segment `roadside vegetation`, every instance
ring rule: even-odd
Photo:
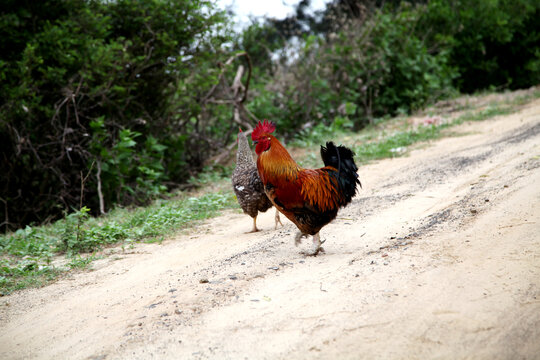
[[[113,246],[119,246],[121,251],[128,249],[136,242],[161,242],[176,231],[184,230],[200,221],[216,215],[221,210],[238,207],[232,191],[213,192],[209,191],[195,197],[184,194],[178,194],[170,199],[158,200],[148,206],[129,209],[118,208],[99,218],[89,216],[87,208],[68,214],[65,218],[49,225],[39,226],[27,226],[12,233],[0,236],[0,294],[4,295],[16,290],[31,286],[40,286],[55,279],[66,271],[84,268],[94,260],[106,255],[104,249]]]
[[[170,233],[185,228],[224,209],[237,207],[228,186],[238,126],[248,130],[260,119],[276,121],[280,138],[298,151],[305,166],[319,166],[318,145],[329,139],[341,140],[355,149],[359,163],[405,154],[415,143],[445,135],[447,128],[464,121],[479,120],[512,111],[539,94],[537,88],[509,103],[503,101],[481,107],[457,100],[463,94],[535,88],[540,82],[540,2],[533,0],[408,0],[331,0],[321,11],[311,11],[309,0],[299,1],[294,13],[285,19],[255,19],[244,29],[235,31],[227,13],[208,0],[171,1],[149,0],[48,0],[28,2],[3,1],[0,13],[0,225],[0,284],[3,293],[52,280],[68,269],[85,267],[109,246],[129,246],[136,241],[159,241]],[[422,114],[425,120],[410,124],[410,114]],[[450,114],[438,105],[447,103],[457,106]]]
[[[128,208],[117,208],[105,215],[97,218],[90,216],[87,207],[69,214],[50,225],[31,226],[0,236],[0,295],[6,295],[15,290],[45,285],[72,270],[87,268],[94,260],[131,249],[137,242],[160,243],[175,233],[195,227],[203,220],[220,214],[227,209],[240,210],[230,186],[231,165],[217,170],[208,170],[190,181],[197,189],[173,194],[167,199],[158,199],[148,206]],[[288,146],[301,165],[307,167],[322,167],[318,148],[324,141],[331,140],[346,144],[355,150],[357,163],[362,164],[379,159],[405,156],[411,148],[440,137],[456,135],[448,129],[465,122],[484,120],[518,111],[524,105],[540,97],[540,88],[532,88],[528,90],[504,94],[503,99],[489,100],[492,94],[481,95],[446,101],[443,106],[437,104],[410,116],[403,116],[377,121],[372,125],[358,132],[332,128],[318,127],[307,136],[302,136],[292,141]],[[417,119],[418,123],[411,123],[411,119]],[[452,111],[448,112],[449,103]]]

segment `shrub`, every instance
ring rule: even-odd
[[[447,44],[449,65],[457,69],[460,76],[453,81],[460,91],[469,93],[487,88],[507,88],[511,89],[526,88],[540,83],[540,2],[533,0],[462,0],[454,1],[434,0],[429,2],[427,9],[423,14],[416,33],[426,35],[426,41],[431,46],[442,41]]]
[[[0,19],[0,192],[0,222],[3,230],[19,227],[26,224],[54,219],[84,203],[95,212],[99,209],[98,190],[100,186],[105,209],[110,209],[115,203],[125,205],[143,202],[165,189],[164,184],[173,184],[185,181],[202,166],[202,160],[212,152],[213,147],[201,155],[200,148],[212,143],[211,138],[222,140],[223,125],[212,126],[209,119],[219,124],[224,115],[202,114],[200,100],[215,82],[219,69],[215,65],[221,55],[221,45],[228,40],[223,14],[214,11],[211,3],[205,0],[176,1],[124,0],[110,2],[73,0],[48,0],[24,3],[9,0],[2,3]]]
[[[306,38],[295,62],[286,69],[277,73],[274,81],[258,91],[258,98],[251,106],[252,111],[278,120],[281,128],[290,136],[302,129],[313,127],[317,123],[330,124],[345,119],[348,125],[350,120],[356,129],[363,127],[375,117],[410,111],[419,108],[428,103],[453,93],[452,81],[457,74],[448,63],[448,50],[433,52],[421,38],[415,35],[415,28],[426,7],[422,6],[412,7],[405,6],[395,12],[379,10],[366,19],[351,19],[337,32],[329,34],[327,38],[312,35]]]

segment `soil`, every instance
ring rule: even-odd
[[[0,299],[0,358],[5,359],[450,359],[540,359],[540,100],[535,100],[515,113],[480,122],[466,123],[452,129],[458,136],[444,138],[412,151],[405,157],[384,160],[361,167],[359,173],[363,187],[350,205],[340,211],[336,220],[320,231],[326,252],[314,258],[300,254],[311,247],[310,240],[295,248],[294,244],[295,227],[282,216],[285,226],[274,230],[274,210],[258,216],[259,233],[245,233],[252,228],[252,219],[233,210],[160,244],[137,244],[135,248],[94,262],[93,271],[77,272],[46,287],[21,291]]]

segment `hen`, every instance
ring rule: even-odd
[[[259,123],[252,133],[252,140],[256,144],[257,164],[258,172],[264,186],[265,192],[276,208],[296,225],[300,231],[294,239],[297,246],[305,235],[313,235],[313,251],[307,255],[316,255],[322,250],[319,231],[336,217],[339,209],[350,203],[357,190],[357,185],[361,185],[358,176],[353,151],[343,146],[335,146],[333,142],[327,142],[325,147],[321,145],[321,156],[325,167],[317,169],[304,169],[297,164],[283,146],[272,134],[275,129],[275,124],[266,120]]]
[[[272,203],[265,194],[262,182],[258,174],[256,165],[251,152],[246,135],[240,130],[238,137],[238,147],[236,159],[236,166],[232,175],[232,182],[233,188],[243,212],[249,215],[253,218],[253,228],[251,232],[255,232],[259,231],[256,225],[257,216],[259,212],[265,212],[272,207]],[[278,222],[281,224],[278,211],[276,209],[275,220],[275,228],[277,228]]]

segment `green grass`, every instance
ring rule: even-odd
[[[154,242],[161,242],[164,237],[176,231],[192,226],[195,222],[215,216],[221,210],[238,206],[234,195],[231,191],[219,193],[207,193],[198,197],[181,196],[180,198],[169,200],[159,200],[150,206],[133,209],[116,209],[102,218],[94,218],[87,216],[85,208],[69,215],[64,219],[50,225],[34,227],[28,226],[13,233],[0,236],[0,293],[5,295],[15,290],[31,286],[40,286],[53,280],[63,273],[71,269],[84,269],[94,260],[100,257],[94,253],[107,246],[120,244],[124,247],[139,241]],[[60,254],[68,258],[67,264],[61,265],[56,264]]]
[[[416,143],[432,140],[445,136],[452,135],[448,132],[442,132],[445,130],[455,126],[466,122],[481,121],[498,116],[507,115],[518,111],[520,107],[535,99],[540,97],[540,90],[536,90],[528,94],[521,96],[517,96],[502,102],[489,104],[486,108],[480,109],[476,109],[472,106],[468,105],[462,108],[468,110],[451,121],[438,125],[419,126],[415,129],[402,129],[399,131],[375,141],[370,141],[358,146],[352,146],[356,154],[356,159],[358,163],[366,163],[373,160],[401,156],[407,153],[407,148]]]
[[[480,121],[497,116],[509,114],[515,111],[512,107],[501,107],[494,105],[480,111],[470,111],[454,120],[450,122],[437,125],[417,126],[419,128],[400,131],[395,133],[375,142],[368,142],[359,146],[354,147],[357,162],[364,163],[375,160],[400,156],[407,153],[407,148],[416,143],[432,140],[439,138],[443,135],[442,131],[449,128],[463,123],[469,121]]]
[[[480,121],[488,119],[497,116],[505,115],[510,114],[516,111],[516,109],[507,105],[500,106],[496,104],[492,106],[489,106],[485,109],[480,111],[474,112],[468,112],[460,117],[451,124],[453,125],[457,125],[467,121]]]
[[[431,140],[439,137],[442,127],[432,125],[413,130],[399,132],[384,138],[380,141],[376,142],[369,142],[362,145],[353,147],[356,157],[357,162],[361,164],[374,160],[400,156],[405,153],[407,147],[417,142]]]

